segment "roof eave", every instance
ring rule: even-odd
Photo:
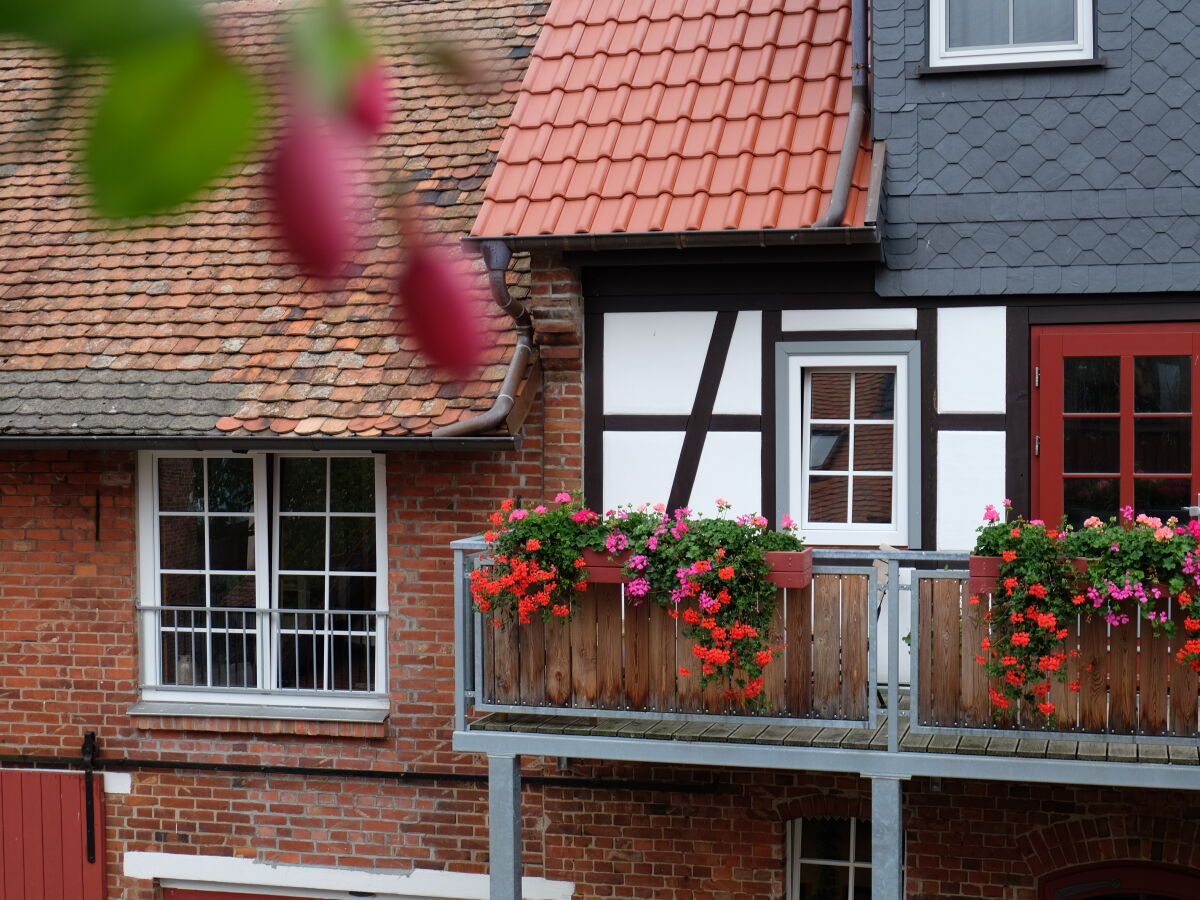
[[[494,435],[463,437],[434,437],[426,435],[351,437],[334,437],[226,435],[0,435],[0,450],[62,449],[115,450],[189,450],[204,451],[221,450],[246,451],[278,450],[404,452],[433,451],[496,450],[500,451],[521,449],[522,441],[521,435]]]
[[[489,240],[503,241],[514,251],[543,250],[575,251],[586,250],[594,251],[672,248],[676,249],[730,247],[831,246],[870,245],[881,246],[881,231],[876,223],[862,226],[819,228],[655,232],[552,234],[530,235],[470,236],[463,239],[466,245],[477,245]]]

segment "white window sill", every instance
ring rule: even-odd
[[[128,709],[128,714],[132,716],[154,716],[275,720],[377,723],[385,722],[389,712],[385,700],[379,708],[339,708],[306,706],[262,705],[234,703],[202,703],[187,701],[141,700]]]

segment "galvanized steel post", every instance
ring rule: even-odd
[[[888,776],[871,777],[872,836],[871,861],[872,897],[876,900],[904,900],[902,779]]]
[[[519,755],[488,754],[489,776],[489,868],[490,900],[521,900],[521,818],[520,795],[521,788],[520,759]]]

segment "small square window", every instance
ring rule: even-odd
[[[1094,58],[1093,0],[929,0],[929,66],[934,67],[993,65],[1000,66],[1077,60],[1082,61]]]
[[[778,507],[791,513],[808,542],[837,545],[907,545],[917,535],[916,440],[916,343],[906,342],[871,345],[815,342],[780,345],[781,448],[786,462]]]
[[[871,829],[868,821],[846,818],[812,818],[794,820],[788,823],[787,844],[787,887],[786,900],[871,900]]]

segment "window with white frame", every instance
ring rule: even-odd
[[[1093,0],[929,0],[929,63],[931,67],[967,65],[1005,65],[1094,59]]]
[[[787,900],[868,900],[871,896],[871,830],[869,821],[849,818],[812,818],[789,821],[787,835]]]
[[[316,707],[386,707],[386,578],[383,464],[380,456],[341,454],[144,453],[140,462],[142,679],[144,700]]]
[[[810,543],[840,545],[907,544],[916,534],[916,494],[915,489],[916,425],[915,370],[910,360],[916,342],[889,345],[893,352],[822,353],[818,350],[832,345],[783,345],[784,364],[781,374],[784,379],[786,485],[780,500],[780,509],[788,511]]]

